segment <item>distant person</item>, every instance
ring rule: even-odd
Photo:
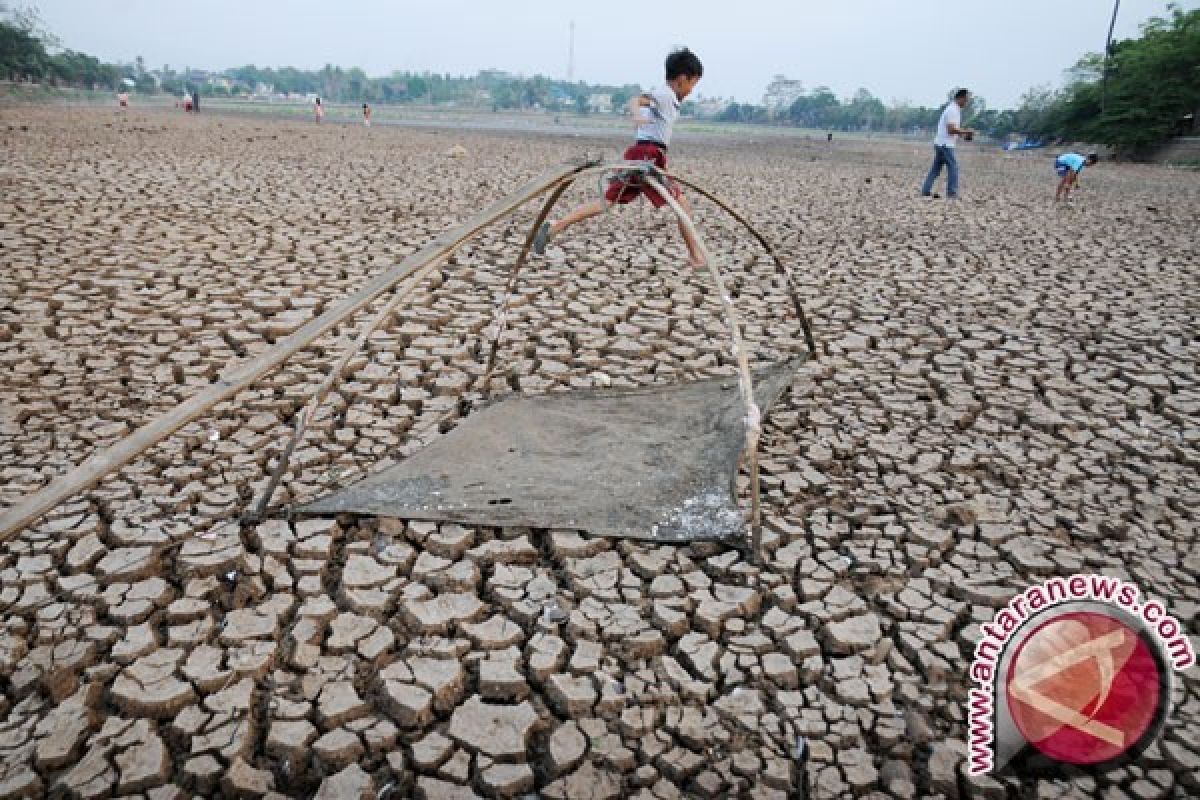
[[[952,101],[945,106],[938,121],[937,130],[934,140],[935,154],[934,161],[923,184],[921,192],[923,196],[929,197],[943,166],[947,166],[947,198],[958,198],[959,173],[955,150],[955,137],[961,136],[968,141],[972,139],[975,133],[973,129],[961,127],[961,110],[969,101],[969,91],[962,87],[956,92]]]
[[[198,89],[192,91],[192,108],[193,112],[198,113],[200,110],[200,95]]]
[[[1056,175],[1061,179],[1056,190],[1056,201],[1068,201],[1070,190],[1078,185],[1079,177],[1086,166],[1090,166],[1098,162],[1098,155],[1094,152],[1084,156],[1073,152],[1069,152],[1058,156],[1055,162]]]
[[[372,111],[370,107],[367,103],[363,103],[362,108],[364,120],[364,126],[370,127],[371,123],[371,117]]]
[[[117,97],[119,108],[123,110],[128,108],[129,104],[129,94],[126,92],[119,92]]]
[[[321,100],[318,96],[315,100],[315,118],[317,125],[322,122],[324,115],[324,109]]]
[[[832,145],[833,139],[833,133],[828,131],[827,136],[827,144]]]
[[[629,107],[637,126],[635,143],[624,151],[624,159],[628,161],[646,161],[665,171],[667,167],[667,151],[681,104],[693,90],[703,75],[703,67],[697,56],[685,47],[671,52],[665,60],[666,82],[664,86],[631,99]],[[537,232],[533,246],[535,253],[543,254],[549,241],[570,226],[603,213],[612,205],[632,203],[639,195],[645,194],[655,208],[660,208],[667,203],[655,190],[644,185],[640,175],[628,173],[612,177],[603,198],[580,205],[556,223],[544,223]],[[698,244],[681,221],[679,227],[687,247],[691,266],[700,268],[705,263]],[[663,183],[688,216],[693,216],[690,205],[675,182],[668,180]]]
[[[193,103],[191,94],[189,92],[185,91],[183,95],[182,102],[185,112],[191,112],[193,109]]]

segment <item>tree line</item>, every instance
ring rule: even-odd
[[[1111,146],[1120,156],[1142,156],[1174,135],[1197,132],[1196,116],[1200,111],[1200,9],[1185,12],[1172,3],[1166,16],[1149,18],[1142,26],[1139,37],[1113,42],[1107,54],[1085,54],[1068,73],[1067,85],[1060,90],[1037,86],[1024,93],[1015,109],[988,109],[983,99],[975,96],[963,113],[971,126],[999,139],[1016,133],[1045,140],[1080,141]],[[772,118],[764,107],[736,103],[720,114],[723,119],[740,122],[780,122],[832,130],[926,131],[935,126],[942,107],[915,107],[904,104],[885,105],[863,88],[843,103],[827,87],[819,87],[794,101],[784,114]]]
[[[103,63],[90,55],[59,47],[54,37],[43,31],[37,13],[31,10],[12,10],[0,2],[0,75],[11,80],[25,79],[62,84],[116,88],[125,76],[117,65]]]
[[[290,94],[315,94],[335,102],[458,104],[472,106],[489,106],[496,109],[542,108],[552,110],[587,112],[591,110],[590,98],[596,94],[609,95],[614,107],[627,103],[628,99],[642,90],[636,85],[602,85],[554,80],[543,76],[522,77],[496,70],[484,70],[471,77],[424,72],[396,71],[385,77],[371,78],[361,69],[326,65],[322,70],[302,70],[290,67],[264,68],[248,65],[228,70],[224,74],[250,90],[263,85],[276,92]]]
[[[936,124],[941,108],[918,107],[898,101],[889,106],[863,87],[843,103],[828,87],[819,86],[795,99],[788,107],[772,111],[761,105],[732,103],[716,116],[721,121],[768,124],[786,124],[801,127],[841,131],[864,131],[909,132],[926,131]],[[973,98],[974,110],[982,110],[984,103],[983,98]]]
[[[1018,109],[1011,112],[1013,129],[1055,138],[1106,144],[1125,156],[1140,156],[1174,135],[1197,132],[1196,116],[1200,109],[1200,9],[1185,12],[1172,3],[1168,16],[1151,18],[1142,25],[1140,37],[1114,42],[1109,50],[1107,59],[1101,54],[1085,54],[1068,73],[1068,83],[1062,90],[1034,89],[1025,94]]]
[[[62,48],[32,11],[11,10],[0,1],[0,77],[113,90],[129,83],[140,93],[198,91],[204,94],[248,94],[264,86],[283,94],[315,94],[334,102],[453,104],[497,109],[542,109],[588,113],[593,95],[608,95],[617,111],[642,89],[635,85],[600,85],[555,80],[542,76],[527,78],[489,69],[472,76],[397,71],[385,77],[370,78],[362,69],[327,65],[319,70],[243,66],[225,71],[218,82],[170,70],[148,71],[140,57],[131,65],[108,64],[86,54]],[[1187,12],[1172,4],[1166,17],[1153,17],[1142,25],[1140,37],[1114,42],[1106,55],[1088,53],[1069,71],[1067,85],[1060,91],[1038,86],[1024,93],[1016,109],[988,109],[982,97],[975,96],[963,114],[973,127],[996,138],[1012,134],[1109,145],[1124,155],[1138,156],[1175,134],[1195,130],[1195,113],[1200,110],[1200,9]],[[844,101],[823,85],[797,97],[787,108],[771,110],[756,104],[731,103],[716,115],[719,120],[742,123],[786,125],[842,131],[927,132],[935,126],[942,107],[915,106],[905,102],[886,103],[862,88]],[[694,113],[696,106],[687,102],[683,113]]]

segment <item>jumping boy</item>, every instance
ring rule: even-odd
[[[1070,152],[1057,156],[1055,163],[1056,174],[1061,178],[1056,191],[1056,202],[1060,200],[1067,201],[1072,188],[1078,184],[1079,176],[1085,167],[1097,163],[1099,156],[1095,153],[1090,153],[1085,157],[1076,153]]]
[[[650,161],[661,170],[667,169],[667,151],[682,101],[693,91],[703,74],[703,67],[696,55],[685,47],[669,53],[665,63],[666,82],[664,86],[631,99],[629,108],[637,124],[636,142],[623,153],[626,161]],[[536,235],[533,247],[536,253],[543,255],[547,242],[570,226],[605,212],[609,205],[630,203],[643,193],[656,209],[668,204],[654,189],[644,185],[639,174],[612,177],[603,200],[595,200],[579,206],[556,223],[544,223]],[[689,253],[689,264],[694,267],[704,266],[704,261],[697,243],[681,222],[680,229]],[[690,218],[693,212],[675,182],[665,181],[666,187]]]

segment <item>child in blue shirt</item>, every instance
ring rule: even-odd
[[[1070,189],[1078,184],[1079,176],[1085,166],[1090,166],[1098,161],[1097,153],[1090,153],[1086,157],[1076,153],[1070,152],[1058,156],[1055,162],[1055,169],[1057,174],[1061,179],[1056,191],[1056,200],[1069,200]]]

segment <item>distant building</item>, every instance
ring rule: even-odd
[[[477,77],[482,80],[488,80],[502,82],[509,82],[518,78],[511,73],[503,70],[495,69],[486,69],[479,72]]]
[[[612,95],[608,93],[593,93],[588,96],[587,103],[591,111],[599,113],[612,113],[613,109]]]
[[[698,117],[715,117],[722,113],[733,102],[731,99],[715,98],[711,98],[700,96],[694,102],[695,108],[695,112]]]
[[[804,94],[804,89],[801,81],[786,78],[786,76],[780,74],[775,76],[769,84],[763,97],[763,104],[770,114],[785,112],[790,108],[792,104]]]

